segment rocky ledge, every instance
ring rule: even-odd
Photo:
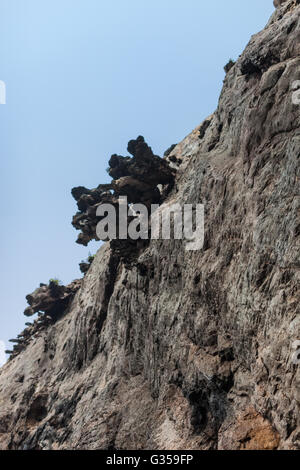
[[[24,311],[24,315],[28,316],[32,316],[37,313],[38,317],[32,323],[28,322],[26,324],[27,327],[20,333],[16,339],[11,339],[10,342],[14,344],[13,350],[7,350],[6,353],[10,355],[10,359],[12,359],[22,352],[30,343],[34,339],[38,337],[40,333],[44,331],[52,324],[64,315],[75,294],[80,287],[83,280],[79,279],[66,286],[62,285],[56,280],[50,280],[48,285],[41,283],[39,287],[32,293],[27,295],[26,299],[29,305]]]

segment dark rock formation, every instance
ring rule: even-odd
[[[299,27],[300,7],[295,0],[287,0],[274,14],[264,30],[252,37],[245,51],[226,75],[217,110],[172,150],[165,160],[171,165],[173,157],[182,161],[163,206],[176,202],[205,205],[205,242],[202,251],[186,252],[182,240],[153,240],[139,252],[129,268],[108,242],[101,247],[68,308],[68,312],[31,340],[30,344],[0,370],[0,449],[300,449],[299,417],[300,387],[298,351],[300,335],[299,299],[299,237],[300,215],[299,179],[300,118],[299,107],[293,100],[293,82],[300,79]],[[115,181],[129,177],[149,185],[154,192],[158,180],[147,176],[148,161],[159,164],[142,140],[130,145],[135,163],[128,157],[113,157],[110,167]],[[117,197],[109,190],[100,188],[100,195],[82,188],[74,192],[81,208],[78,217],[84,227],[90,223],[89,211],[104,200]],[[163,184],[168,184],[168,167],[162,164]],[[83,233],[87,241],[94,236],[92,223],[89,231]]]
[[[128,144],[127,151],[134,157],[120,157],[116,155],[112,156],[109,162],[110,169],[108,174],[116,181],[114,184],[116,192],[118,189],[118,180],[123,177],[130,177],[146,185],[146,193],[148,188],[155,189],[158,184],[169,184],[173,183],[174,173],[169,167],[166,161],[155,155],[153,153],[151,149],[145,142],[143,137],[139,136],[136,140],[131,140]],[[129,202],[141,202],[140,195],[136,196]],[[142,189],[139,185],[138,190],[141,191]],[[129,193],[127,197],[131,197]]]
[[[86,261],[82,260],[79,264],[80,271],[85,275],[88,271],[93,261],[95,256],[89,255]]]
[[[51,280],[48,285],[42,284],[32,293],[26,296],[26,299],[29,305],[23,313],[27,316],[31,316],[38,312],[42,312],[50,317],[54,319],[62,313],[63,313],[76,292],[80,288],[81,280],[76,280],[67,286],[61,285]]]
[[[162,194],[157,185],[162,185],[166,187],[165,194],[166,190],[170,190],[174,180],[175,170],[170,167],[167,161],[153,154],[152,150],[145,142],[143,137],[139,136],[136,140],[131,140],[128,144],[128,151],[133,157],[125,157],[116,155],[112,155],[109,161],[109,174],[113,179],[111,184],[99,185],[96,189],[90,190],[83,187],[77,187],[72,189],[72,194],[76,201],[79,211],[73,218],[72,225],[81,232],[78,237],[77,242],[86,246],[91,239],[98,240],[96,229],[97,224],[101,218],[96,216],[96,212],[99,205],[104,204],[112,204],[118,212],[119,204],[117,199],[121,196],[126,196],[128,200],[128,204],[135,203],[141,203],[148,207],[152,204],[160,203],[162,199]],[[124,246],[124,248],[128,248],[128,244],[123,242],[112,245]],[[136,246],[137,243],[129,245]]]
[[[175,148],[177,144],[172,144],[164,153],[164,157],[170,156],[169,155]]]
[[[11,339],[10,342],[15,343],[13,350],[7,350],[6,353],[10,355],[10,359],[13,359],[29,345],[33,338],[37,337],[38,334],[46,329],[65,313],[66,310],[78,289],[80,288],[82,280],[79,279],[66,286],[60,285],[57,282],[51,281],[47,284],[42,284],[32,293],[26,296],[26,300],[30,306],[25,309],[24,314],[27,316],[31,316],[38,312],[38,318],[32,323],[28,322],[24,325],[28,327],[22,331],[16,339]]]
[[[225,73],[228,73],[235,64],[235,60],[234,62],[231,58],[226,65],[225,64],[224,69]]]
[[[87,273],[89,269],[91,264],[87,262],[81,262],[80,264],[79,262],[79,267],[81,272],[84,274],[86,274]]]

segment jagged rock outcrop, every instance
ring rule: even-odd
[[[90,254],[86,260],[82,260],[79,264],[80,271],[85,275],[88,271],[93,261],[95,256]]]
[[[18,338],[9,340],[14,344],[13,350],[7,350],[6,353],[10,355],[10,359],[14,358],[28,346],[32,340],[38,336],[40,332],[46,329],[63,315],[66,311],[77,290],[80,288],[82,280],[78,279],[66,286],[62,285],[54,280],[50,280],[49,284],[41,283],[39,287],[32,293],[27,295],[26,299],[29,305],[24,311],[24,315],[31,316],[38,312],[38,318],[31,323],[30,322],[26,323],[27,328],[24,329],[18,336]]]
[[[295,81],[300,80],[299,27],[300,7],[297,0],[287,0],[273,15],[265,29],[251,38],[245,50],[226,75],[217,110],[169,152],[165,160],[177,169],[174,184],[163,204],[203,203],[205,207],[205,242],[202,251],[185,251],[182,240],[152,240],[140,250],[133,263],[125,263],[108,242],[101,247],[65,315],[51,325],[0,371],[0,449],[300,449],[299,410],[299,363],[295,349],[300,333],[299,300],[300,263],[299,259],[300,207],[299,181],[300,109],[293,97]],[[129,160],[116,158],[111,167],[115,178],[127,177]],[[95,197],[84,189],[81,195]],[[90,204],[80,210],[87,211]]]
[[[54,319],[56,319],[58,315],[62,314],[81,285],[81,280],[79,279],[66,286],[60,284],[60,283],[50,280],[49,284],[42,284],[32,293],[27,295],[26,299],[29,305],[23,313],[27,316],[31,316],[38,312],[41,312],[49,316]]]
[[[143,137],[139,136],[136,140],[129,141],[128,146],[128,151],[133,157],[125,157],[116,155],[112,155],[109,161],[109,168],[108,173],[113,179],[111,184],[100,184],[97,188],[90,190],[83,187],[76,187],[72,189],[72,194],[76,201],[79,210],[73,218],[72,225],[81,232],[78,237],[77,242],[86,246],[91,239],[99,240],[96,231],[97,224],[101,218],[96,215],[98,205],[109,204],[113,205],[118,211],[119,205],[118,197],[123,196],[127,197],[128,205],[134,203],[141,203],[148,207],[152,204],[160,203],[171,188],[174,181],[175,170],[164,160],[153,154],[152,150],[146,143]],[[130,249],[136,248],[137,243],[130,243]],[[125,249],[128,248],[128,243],[121,242]],[[160,191],[157,185],[162,185],[165,189]],[[116,245],[120,248],[120,240]]]
[[[227,74],[234,65],[235,64],[235,60],[234,62],[231,58],[225,66],[224,65],[224,70],[226,74]],[[207,122],[209,121],[204,121]]]

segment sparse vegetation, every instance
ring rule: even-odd
[[[94,254],[93,256],[89,251],[88,256],[85,260],[81,260],[81,263],[87,263],[91,264],[93,261],[96,255]]]
[[[49,278],[49,284],[52,283],[52,284],[61,285],[61,281],[59,279],[55,278],[51,278],[50,280]]]
[[[86,260],[82,260],[79,264],[80,271],[84,274],[88,271],[95,257],[95,254],[93,255],[89,252]]]
[[[90,264],[92,263],[96,255],[95,254],[93,255],[89,252],[87,260]]]

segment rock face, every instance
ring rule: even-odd
[[[281,6],[282,5],[287,1],[285,0],[273,0],[273,3],[276,8]]]
[[[177,170],[173,187],[163,203],[203,203],[205,207],[205,242],[202,251],[184,251],[182,240],[152,240],[138,252],[138,256],[126,264],[108,242],[100,248],[65,314],[46,329],[0,371],[0,449],[300,449],[299,410],[299,346],[300,214],[299,180],[300,116],[299,102],[295,97],[300,76],[299,29],[300,8],[298,1],[287,0],[273,15],[266,28],[251,39],[243,54],[227,73],[217,111],[167,154],[166,161]],[[114,177],[124,178],[130,161],[117,158],[111,160]]]

